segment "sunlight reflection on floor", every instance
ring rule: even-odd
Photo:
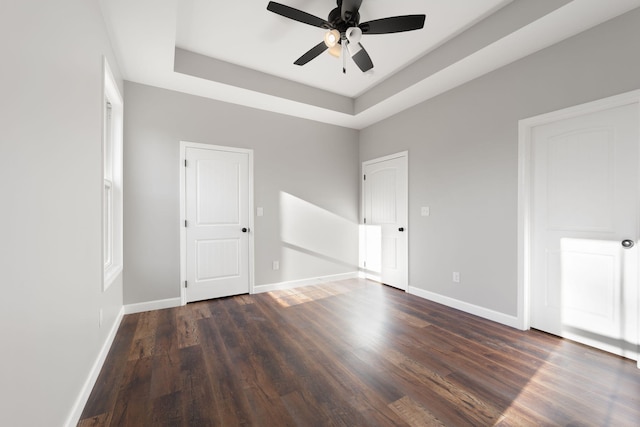
[[[328,283],[323,283],[291,289],[280,290],[268,292],[268,295],[274,299],[281,307],[289,307],[313,301],[317,301],[326,298],[341,295],[358,289],[362,289],[366,285],[366,281],[358,279],[351,279]]]
[[[520,390],[517,397],[513,400],[510,406],[503,411],[500,420],[496,425],[526,425],[526,419],[527,415],[540,420],[546,419],[549,425],[554,425],[554,406],[573,407],[576,412],[575,416],[578,420],[583,413],[590,413],[588,404],[582,402],[590,401],[593,406],[593,400],[589,400],[591,395],[595,393],[616,394],[620,382],[624,380],[622,373],[613,373],[608,385],[603,386],[601,382],[596,390],[593,385],[584,387],[581,394],[563,396],[562,390],[565,383],[569,383],[574,387],[578,388],[581,384],[590,384],[587,380],[593,373],[589,368],[593,362],[593,358],[601,354],[596,349],[585,349],[582,360],[578,358],[574,359],[572,363],[584,364],[584,368],[581,374],[559,377],[563,369],[562,364],[566,362],[556,358],[556,351],[551,352],[543,363]],[[603,416],[596,418],[591,418],[588,424],[574,424],[579,425],[609,426],[616,411],[629,411],[621,399],[602,403],[606,406],[597,411]],[[558,354],[563,355],[565,350],[560,351],[560,347],[581,345],[563,340],[558,342]],[[533,414],[529,408],[533,406],[533,401],[540,407],[546,407],[550,409],[549,414],[539,410]],[[549,393],[544,393],[545,389],[555,389],[553,394],[556,398],[551,397]],[[610,355],[603,352],[602,357],[610,358]],[[627,362],[624,358],[620,358],[621,365]],[[557,396],[564,397],[558,400]]]

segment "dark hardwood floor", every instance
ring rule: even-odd
[[[176,308],[125,316],[104,366],[83,413],[79,426],[379,426],[636,426],[640,425],[640,373],[635,362],[536,331],[522,332],[469,315],[367,280],[351,280],[284,291],[211,300]]]

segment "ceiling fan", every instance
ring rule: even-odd
[[[383,18],[360,23],[359,9],[363,0],[337,0],[337,7],[330,12],[326,20],[289,6],[272,1],[268,3],[267,10],[290,19],[327,30],[323,41],[312,48],[293,63],[300,66],[304,65],[327,50],[335,57],[343,56],[343,73],[346,73],[346,58],[348,53],[359,68],[364,72],[368,71],[373,68],[372,60],[360,42],[362,35],[371,34],[386,34],[416,30],[424,28],[425,15],[406,15]]]

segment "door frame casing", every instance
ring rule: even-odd
[[[240,148],[215,145],[185,141],[180,141],[180,159],[179,163],[180,173],[180,220],[179,224],[180,232],[180,282],[179,284],[181,305],[186,305],[187,301],[186,290],[184,285],[187,277],[187,255],[186,250],[187,246],[185,220],[186,222],[186,169],[185,165],[187,148],[193,148],[235,153],[248,154],[248,160],[248,224],[249,231],[248,236],[249,251],[248,249],[248,258],[249,293],[253,295],[255,286],[254,265],[254,184],[253,150]]]
[[[405,250],[406,256],[406,262],[403,264],[406,272],[406,286],[402,289],[407,293],[410,287],[409,282],[409,234],[411,229],[409,223],[409,151],[403,151],[392,154],[361,162],[361,171],[360,175],[361,189],[360,229],[360,233],[359,267],[364,278],[369,278],[373,280],[378,280],[374,277],[367,274],[364,264],[366,260],[366,255],[364,225],[365,209],[364,172],[367,165],[378,163],[399,158],[403,158],[405,163],[406,183],[406,199],[407,203],[406,210],[406,215],[403,221],[406,225],[407,232],[406,235],[406,246]]]
[[[533,173],[532,132],[535,127],[559,121],[627,105],[634,104],[639,104],[638,125],[640,129],[640,89],[618,95],[544,114],[525,119],[519,121],[518,152],[518,262],[518,289],[517,326],[522,330],[528,330],[531,326],[531,306],[532,302],[531,269],[532,243],[531,226],[534,207],[532,197]],[[640,217],[636,219],[637,229],[640,230]],[[640,312],[637,317],[640,324]],[[640,168],[640,157],[637,162]],[[640,212],[640,205],[636,211]],[[637,364],[640,368],[640,359]]]

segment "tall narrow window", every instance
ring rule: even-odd
[[[104,236],[103,254],[104,258],[104,267],[107,271],[113,263],[113,221],[114,217],[113,212],[113,163],[112,158],[113,146],[113,142],[111,129],[112,125],[112,104],[108,101],[105,102],[105,115],[104,122],[105,130],[104,151],[103,155],[104,159],[103,165],[104,175],[104,210],[103,214],[104,218],[104,224],[103,228]]]
[[[123,263],[122,258],[122,146],[123,136],[123,102],[116,83],[105,58],[104,63],[103,139],[103,247],[104,282],[102,290],[106,290],[121,272]]]

